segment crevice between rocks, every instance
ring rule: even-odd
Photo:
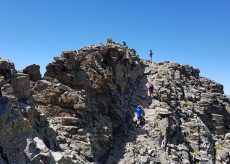
[[[0,154],[2,159],[8,164],[9,164],[9,163],[8,159],[1,146],[0,147]]]

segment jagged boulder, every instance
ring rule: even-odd
[[[35,82],[42,79],[40,71],[40,66],[35,64],[28,66],[24,69],[23,68],[23,73],[28,74],[30,76],[30,80],[35,81]]]
[[[2,76],[6,79],[12,77],[14,73],[15,69],[14,62],[13,64],[10,60],[6,59],[0,58],[0,76]]]
[[[25,100],[30,98],[31,96],[30,83],[29,76],[28,74],[20,73],[16,73],[14,76],[13,83],[13,87],[15,95],[19,100]]]
[[[2,108],[6,108],[7,105],[7,110],[3,109],[6,110],[0,114],[0,134],[1,132],[0,139],[0,149],[1,155],[5,163],[18,163],[16,162],[20,160],[20,162],[25,163],[26,163],[27,160],[25,155],[24,154],[24,150],[26,147],[26,136],[29,131],[30,126],[28,120],[25,120],[18,109],[14,109],[7,101],[7,97],[1,97],[1,100],[5,100],[0,102],[1,109]]]

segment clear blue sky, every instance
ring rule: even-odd
[[[225,86],[225,92],[230,95],[230,7],[230,0],[113,0],[19,0],[0,0],[0,56],[7,58],[15,62],[17,69],[22,69],[26,66],[32,64],[40,64],[42,72],[45,72],[45,68],[48,63],[52,61],[54,56],[59,56],[62,50],[78,49],[85,45],[94,44],[105,42],[107,38],[111,37],[116,41],[126,40],[129,46],[135,48],[142,58],[148,58],[149,48],[154,49],[154,61],[171,61],[191,65],[200,69],[202,75],[221,83]]]

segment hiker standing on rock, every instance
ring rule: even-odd
[[[153,97],[155,92],[156,92],[156,91],[153,85],[151,84],[148,89],[149,91],[150,98],[151,97]]]
[[[135,122],[137,127],[139,127],[142,123],[143,125],[144,119],[143,115],[144,117],[144,111],[142,106],[140,104],[136,109],[134,120],[134,122]]]
[[[122,41],[122,46],[126,47],[127,44],[126,43],[123,39]]]
[[[151,49],[150,50],[150,55],[149,53],[150,57],[150,61],[152,64],[152,59],[153,53]]]

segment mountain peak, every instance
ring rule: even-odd
[[[0,163],[15,163],[19,160],[23,163],[124,163],[194,163],[199,162],[204,163],[229,162],[230,118],[230,101],[224,93],[222,85],[199,75],[200,70],[187,65],[168,62],[151,63],[147,60],[141,60],[135,50],[114,42],[111,38],[105,44],[87,46],[77,50],[63,51],[60,56],[54,57],[54,61],[47,65],[44,77],[40,78],[39,66],[33,64],[22,71],[16,71],[12,62],[4,59],[0,59],[0,75],[2,96],[0,100],[0,149]],[[145,116],[145,124],[138,128],[132,123],[137,105],[142,105]],[[148,89],[150,85],[154,85],[154,96],[149,96]]]

